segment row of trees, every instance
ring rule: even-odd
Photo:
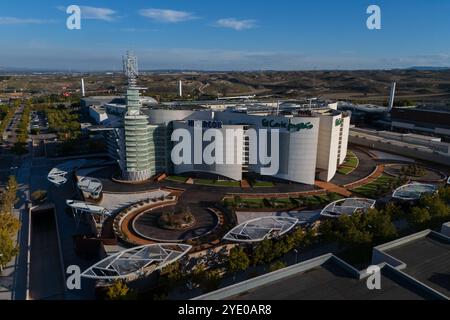
[[[13,152],[20,155],[25,154],[28,152],[27,147],[29,135],[30,116],[31,110],[32,104],[31,106],[31,101],[27,101],[22,114],[19,124],[17,128],[17,141],[14,146],[13,148]]]
[[[12,106],[13,107],[4,105],[0,106],[0,142],[3,138],[3,134],[7,127],[11,121],[20,102],[16,101]]]
[[[450,187],[446,188],[441,188],[436,194],[423,196],[417,204],[411,208],[410,212],[405,216],[411,226],[416,230],[429,228],[433,229],[438,227],[450,220]]]
[[[439,227],[444,223],[450,220],[450,187],[446,187],[439,189],[439,192],[433,195],[426,195],[414,204],[403,207],[397,205],[393,203],[389,203],[382,209],[372,209],[365,213],[357,213],[350,216],[344,215],[337,219],[332,219],[324,221],[321,225],[319,231],[325,238],[331,241],[335,241],[345,246],[347,249],[349,259],[355,261],[361,261],[365,259],[370,259],[370,255],[373,247],[390,241],[400,236],[394,222],[402,220],[407,222],[410,230],[415,231],[429,228],[433,229]]]
[[[248,255],[242,247],[236,247],[231,250],[228,259],[227,269],[230,273],[234,273],[246,270],[251,265],[269,264],[273,263],[278,259],[295,249],[310,246],[316,237],[316,232],[312,229],[305,230],[300,228],[280,239],[267,239],[261,242],[254,247]]]
[[[11,176],[8,180],[5,190],[0,195],[0,272],[18,253],[18,249],[15,238],[20,227],[20,222],[13,214],[13,207],[16,202],[17,197],[18,185],[15,177]]]
[[[385,208],[380,210],[376,209],[370,209],[367,213],[359,212],[352,215],[343,215],[337,219],[330,219],[323,222],[320,226],[319,231],[326,240],[338,243],[346,249],[349,254],[348,259],[356,263],[370,258],[371,251],[374,246],[393,240],[397,235],[397,229],[393,223],[394,217],[399,217],[401,214],[401,209],[393,204],[388,204]]]

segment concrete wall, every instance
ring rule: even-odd
[[[450,237],[450,221],[449,223],[443,224],[441,231],[442,234],[448,237]]]

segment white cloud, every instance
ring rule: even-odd
[[[223,18],[225,19],[220,19],[216,22],[216,26],[219,27],[234,29],[234,30],[238,31],[255,28],[256,26],[256,21],[254,20],[240,20],[233,18]]]
[[[17,25],[36,24],[43,24],[52,23],[55,21],[51,20],[31,19],[24,18],[10,17],[0,17],[0,25]]]
[[[95,7],[85,6],[80,6],[82,19],[97,20],[101,20],[111,22],[117,19],[118,18],[117,13],[115,10],[108,8]],[[67,7],[62,6],[58,6],[57,8],[58,10],[66,12],[67,8]]]
[[[113,10],[108,8],[91,7],[87,6],[81,6],[81,12],[82,18],[87,19],[97,20],[112,21],[116,20],[116,11]]]
[[[160,22],[175,23],[192,20],[197,18],[191,13],[183,11],[178,11],[166,9],[141,9],[139,12],[141,16]]]

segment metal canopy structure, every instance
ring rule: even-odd
[[[375,207],[376,200],[360,198],[349,198],[347,199],[342,199],[331,203],[324,208],[321,213],[321,216],[329,218],[338,218],[343,215],[352,215],[358,212],[366,212],[370,209]]]
[[[407,201],[412,201],[420,199],[423,195],[427,194],[431,194],[437,192],[438,188],[436,185],[416,183],[412,183],[403,186],[395,190],[392,196],[395,199]]]
[[[98,179],[87,177],[81,177],[77,185],[80,190],[84,192],[89,194],[92,198],[97,199],[99,198],[103,189],[103,187],[102,182]]]
[[[236,227],[227,234],[223,239],[224,240],[241,243],[249,243],[260,242],[266,239],[269,239],[281,237],[295,227],[299,221],[298,219],[289,217],[277,217],[274,216],[270,217],[264,217],[248,221]]]
[[[82,213],[89,214],[95,214],[105,216],[110,216],[111,214],[108,210],[100,206],[95,205],[84,202],[73,200],[67,200],[66,202],[68,206],[77,211]]]
[[[104,208],[103,207],[84,202],[73,200],[67,200],[66,203],[72,210],[77,227],[78,227],[82,219],[86,216],[90,216],[94,219],[95,225],[97,229],[97,233],[100,234],[104,223],[107,218],[111,217],[111,212]]]
[[[142,246],[120,252],[109,257],[99,262],[82,273],[81,277],[90,279],[111,281],[121,279],[128,280],[152,273],[165,267],[179,260],[191,250],[193,246],[178,244],[152,244],[150,245]]]
[[[48,181],[49,181],[53,184],[58,187],[60,187],[66,184],[68,180],[67,176],[75,170],[79,168],[84,165],[87,161],[84,159],[79,160],[69,161],[58,165],[50,171],[47,177]]]
[[[57,168],[53,168],[48,175],[47,179],[53,184],[59,187],[67,183],[67,178],[68,172],[66,171],[61,170]]]

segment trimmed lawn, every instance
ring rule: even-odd
[[[356,168],[352,167],[342,167],[340,168],[339,168],[337,172],[340,174],[344,175],[348,175],[353,172]]]
[[[234,181],[219,181],[207,179],[195,179],[194,182],[195,185],[211,186],[228,187],[240,187],[240,182]]]
[[[345,162],[342,164],[338,170],[339,175],[340,174],[347,175],[351,173],[355,170],[356,170],[359,164],[359,160],[356,155],[352,152],[348,152]]]
[[[270,182],[267,182],[259,181],[254,183],[253,182],[252,187],[257,188],[261,188],[274,187],[274,183]]]
[[[176,176],[169,176],[166,180],[170,181],[179,182],[183,183],[187,181],[187,178],[186,177]]]
[[[368,198],[373,198],[378,196],[379,194],[378,195],[379,190],[387,185],[391,182],[395,180],[396,179],[392,177],[387,175],[383,175],[374,181],[368,184],[352,190],[352,191],[362,195]]]
[[[236,181],[216,181],[215,184],[216,186],[229,187],[240,187],[240,182]]]
[[[242,198],[238,206],[238,207],[250,209],[271,208],[278,210],[284,210],[289,209],[303,205],[303,206],[312,207],[325,206],[331,202],[331,194],[325,194],[321,195],[317,195],[298,198],[292,198],[299,202],[294,204],[291,198],[267,199],[262,199]],[[333,201],[338,200],[343,198],[336,194],[332,194]],[[270,207],[267,202],[271,203]]]

